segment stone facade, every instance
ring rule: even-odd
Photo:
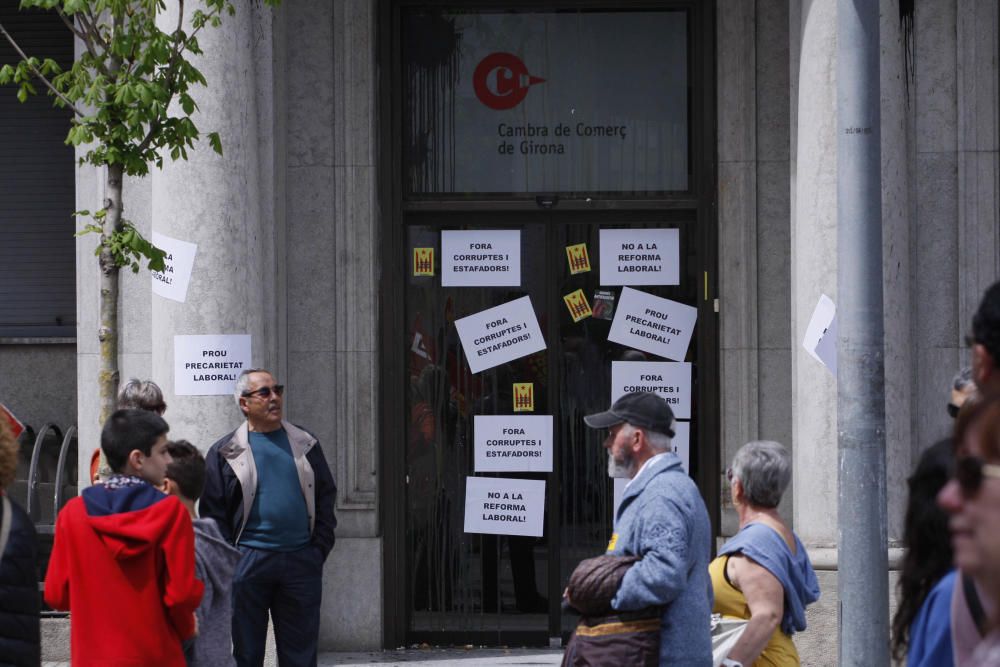
[[[187,162],[126,183],[126,215],[146,234],[153,230],[199,244],[195,272],[184,305],[152,295],[147,275],[122,275],[121,377],[153,377],[165,389],[172,432],[205,447],[240,420],[230,397],[173,396],[173,335],[195,333],[251,333],[254,364],[272,368],[288,386],[287,416],[317,433],[340,487],[338,544],[326,567],[321,649],[372,648],[383,646],[383,533],[379,518],[380,393],[379,302],[386,258],[380,257],[384,205],[378,197],[380,122],[379,76],[387,76],[375,52],[382,4],[374,0],[295,0],[273,13],[256,3],[239,4],[236,17],[204,35],[202,68],[212,87],[198,94],[202,131],[221,130],[225,158],[199,146]],[[820,293],[836,299],[836,0],[716,0],[716,51],[720,330],[721,461],[728,461],[747,439],[772,438],[791,445],[795,464],[793,487],[782,507],[822,571],[823,601],[812,613],[817,632],[801,635],[804,664],[820,664],[835,651],[837,571],[837,467],[836,382],[800,345]],[[915,3],[914,15],[900,17],[898,0],[882,0],[882,147],[888,522],[890,548],[898,547],[908,472],[921,451],[948,431],[944,407],[951,376],[967,360],[962,340],[982,290],[1000,275],[1000,163],[998,159],[998,12],[995,0],[931,0]],[[88,390],[97,370],[97,272],[91,237],[77,241],[78,340],[53,346],[0,344],[0,393],[29,395],[22,417],[36,424],[79,422],[81,471],[98,439],[97,396]],[[98,209],[101,189],[98,171],[77,171],[77,207]],[[722,534],[735,532],[735,516],[723,497]]]
[[[791,501],[784,508],[821,571],[822,601],[810,613],[811,631],[797,637],[805,664],[832,664],[836,653],[837,551],[837,382],[801,346],[804,330],[821,293],[836,301],[836,0],[763,0],[752,4],[718,0],[717,5],[718,120],[723,459],[727,461],[745,440],[771,437],[792,445],[795,468]],[[890,567],[898,561],[908,474],[921,451],[948,433],[950,422],[944,410],[952,375],[969,360],[961,342],[983,290],[1000,276],[998,164],[997,3],[945,0],[917,3],[913,16],[901,16],[897,0],[881,1],[883,279],[885,342],[887,495]],[[786,338],[764,336],[765,326],[785,326]],[[735,529],[735,517],[724,509],[723,534]],[[782,379],[769,381],[765,369]]]

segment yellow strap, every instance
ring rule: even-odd
[[[577,636],[594,637],[605,636],[615,634],[651,631],[660,629],[660,618],[653,618],[627,622],[614,622],[604,623],[594,626],[588,626],[581,624],[577,626],[576,630]]]

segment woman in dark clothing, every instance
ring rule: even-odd
[[[25,512],[5,495],[5,489],[13,480],[17,464],[18,445],[11,435],[5,420],[0,420],[0,629],[0,666],[25,666],[38,667],[40,663],[40,629],[39,625],[40,603],[37,566],[38,560],[37,536],[33,524]]]
[[[907,480],[909,491],[904,527],[903,541],[907,548],[898,582],[899,603],[892,622],[892,653],[897,660],[902,660],[916,644],[922,647],[917,651],[921,655],[951,654],[950,641],[938,651],[926,647],[929,638],[922,636],[912,637],[913,625],[932,590],[953,568],[953,557],[949,537],[947,513],[937,505],[936,496],[949,479],[954,461],[951,438],[935,443],[923,453],[914,472]],[[942,641],[951,638],[939,632]],[[944,596],[950,600],[950,588]]]

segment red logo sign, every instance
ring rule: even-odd
[[[541,83],[546,80],[530,75],[524,62],[512,53],[496,52],[485,57],[477,66],[473,74],[474,91],[481,102],[488,107],[495,110],[505,110],[513,108],[525,99],[531,85]]]

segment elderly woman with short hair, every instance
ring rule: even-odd
[[[818,583],[805,549],[797,537],[780,517],[777,507],[791,479],[791,462],[787,451],[779,442],[755,441],[746,444],[738,451],[728,472],[732,500],[739,517],[740,531],[721,548],[719,555],[709,566],[714,595],[713,611],[727,617],[749,620],[745,630],[730,652],[724,665],[784,667],[801,663],[791,635],[806,628],[805,607],[819,598]]]

